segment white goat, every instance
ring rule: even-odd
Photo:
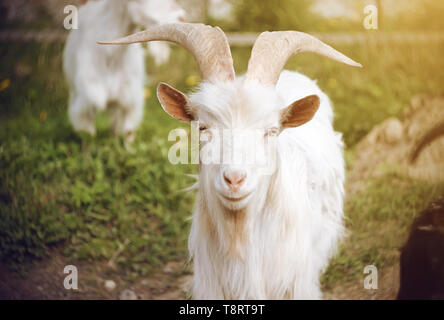
[[[172,24],[153,28],[122,39],[101,43],[108,44],[125,44],[155,40],[173,41],[188,49],[197,61],[204,80],[198,91],[189,97],[177,90],[163,83],[158,86],[158,97],[165,111],[180,121],[199,120],[202,141],[201,158],[203,148],[218,153],[219,147],[212,139],[219,136],[220,129],[225,128],[222,145],[223,154],[245,154],[258,153],[270,162],[273,155],[277,158],[275,167],[270,174],[261,174],[260,166],[232,162],[200,164],[199,187],[189,241],[189,251],[194,262],[193,297],[199,299],[320,299],[319,277],[334,252],[343,229],[344,166],[341,135],[333,130],[332,123],[333,112],[328,98],[313,81],[295,72],[281,71],[289,57],[295,53],[311,51],[353,66],[360,65],[310,35],[292,31],[262,33],[255,42],[245,77],[236,79],[230,49],[224,33],[218,28],[196,24]],[[261,131],[261,140],[253,142],[245,135],[237,135],[238,130],[253,129]],[[226,140],[226,130],[232,133]]]
[[[64,71],[69,87],[70,94],[69,101],[69,117],[75,130],[84,131],[95,136],[95,114],[99,111],[103,111],[107,106],[111,106],[113,132],[118,135],[123,135],[127,144],[134,139],[135,130],[142,121],[144,102],[145,69],[144,52],[141,45],[129,47],[108,47],[98,46],[96,41],[105,37],[121,37],[135,31],[137,26],[152,26],[158,24],[176,22],[184,18],[184,11],[176,4],[175,0],[102,0],[88,2],[79,9],[79,29],[71,32],[67,40],[64,56]],[[165,44],[153,43],[152,51],[161,52],[161,56],[156,55],[156,61],[161,62],[168,58],[168,49]]]

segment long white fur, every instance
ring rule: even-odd
[[[332,127],[333,111],[329,99],[311,79],[296,72],[282,71],[276,88],[243,83],[241,79],[226,83],[213,84],[206,82],[202,83],[199,91],[189,97],[201,122],[212,121],[223,127],[255,125],[264,128],[277,124],[280,109],[305,96],[316,94],[320,99],[320,107],[313,119],[300,127],[284,130],[278,137],[278,159],[277,168],[273,175],[257,178],[254,191],[243,212],[231,213],[221,202],[214,187],[219,179],[219,168],[201,164],[199,178],[199,189],[193,215],[189,244],[190,257],[193,261],[194,271],[192,294],[195,299],[318,299],[322,297],[319,280],[337,246],[338,241],[343,233],[343,203],[345,174],[343,156],[343,143],[340,134],[335,132]],[[212,113],[213,120],[205,116]],[[247,180],[255,176],[250,172]],[[245,124],[246,117],[251,123]]]
[[[140,44],[122,47],[112,46],[101,46],[97,44],[97,40],[118,38],[134,32],[137,26],[149,27],[156,24],[177,22],[184,17],[184,11],[172,0],[100,0],[89,1],[79,9],[79,29],[71,31],[66,44],[64,56],[64,71],[69,87],[69,118],[75,130],[95,135],[95,117],[96,113],[110,107],[112,114],[112,123],[114,132],[125,137],[127,142],[131,142],[134,137],[134,132],[142,120],[144,103],[145,68],[144,51]],[[156,62],[162,63],[168,58],[169,51],[166,43],[154,43],[149,46],[151,52],[159,53],[155,56]]]

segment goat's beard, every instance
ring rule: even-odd
[[[198,207],[206,213],[203,218],[207,221],[210,230],[219,230],[212,233],[218,235],[214,240],[223,252],[226,252],[227,256],[236,259],[242,259],[244,252],[249,241],[250,228],[254,227],[254,220],[258,214],[262,211],[268,196],[269,181],[259,181],[259,184],[242,205],[230,205],[219,200],[219,196],[212,182],[202,185],[199,191],[198,203]],[[218,237],[224,235],[221,239]]]

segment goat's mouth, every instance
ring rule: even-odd
[[[218,193],[218,197],[224,207],[230,210],[239,210],[246,207],[249,204],[252,193],[250,192],[245,194],[241,196],[231,195],[232,194],[228,195],[222,193]]]
[[[251,193],[248,193],[244,195],[239,197],[232,197],[226,196],[222,194],[220,195],[226,200],[232,202],[238,202],[243,200],[250,196]]]

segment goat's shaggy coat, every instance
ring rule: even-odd
[[[255,42],[245,77],[235,78],[231,54],[226,37],[220,29],[196,24],[173,25],[154,28],[106,44],[124,44],[157,40],[173,41],[187,48],[196,58],[204,80],[198,91],[189,97],[164,83],[158,86],[158,97],[166,112],[181,121],[199,121],[202,141],[199,169],[199,189],[193,215],[189,246],[190,255],[194,263],[194,274],[192,288],[193,297],[199,299],[321,299],[319,279],[343,232],[344,166],[341,135],[334,131],[332,125],[333,112],[329,99],[312,80],[296,72],[280,71],[291,54],[306,51],[314,52],[353,66],[360,65],[310,35],[294,31],[262,33]],[[226,162],[204,162],[204,154],[218,154],[221,149],[224,155],[255,154],[273,164],[266,173],[255,163],[230,161]],[[238,133],[244,131],[259,132],[258,141]],[[218,143],[220,132],[223,132],[222,144]],[[273,136],[277,136],[277,140],[269,140]]]
[[[212,177],[200,176],[200,185],[193,217],[189,245],[191,256],[194,262],[193,297],[199,299],[320,299],[319,277],[333,252],[342,233],[344,168],[341,135],[333,131],[332,124],[333,113],[329,99],[312,80],[296,72],[283,71],[276,87],[285,105],[311,94],[319,95],[321,101],[319,110],[311,121],[300,127],[283,131],[279,137],[277,171],[271,176],[268,184],[263,184],[264,190],[256,190],[250,206],[240,212],[231,212],[220,204],[210,185]],[[202,94],[196,94],[194,103],[199,105],[216,106],[220,105],[215,99],[225,99],[212,92],[211,105]],[[204,84],[201,91],[208,92]],[[260,114],[261,110],[254,109],[255,113]],[[260,90],[256,90],[260,100]]]

